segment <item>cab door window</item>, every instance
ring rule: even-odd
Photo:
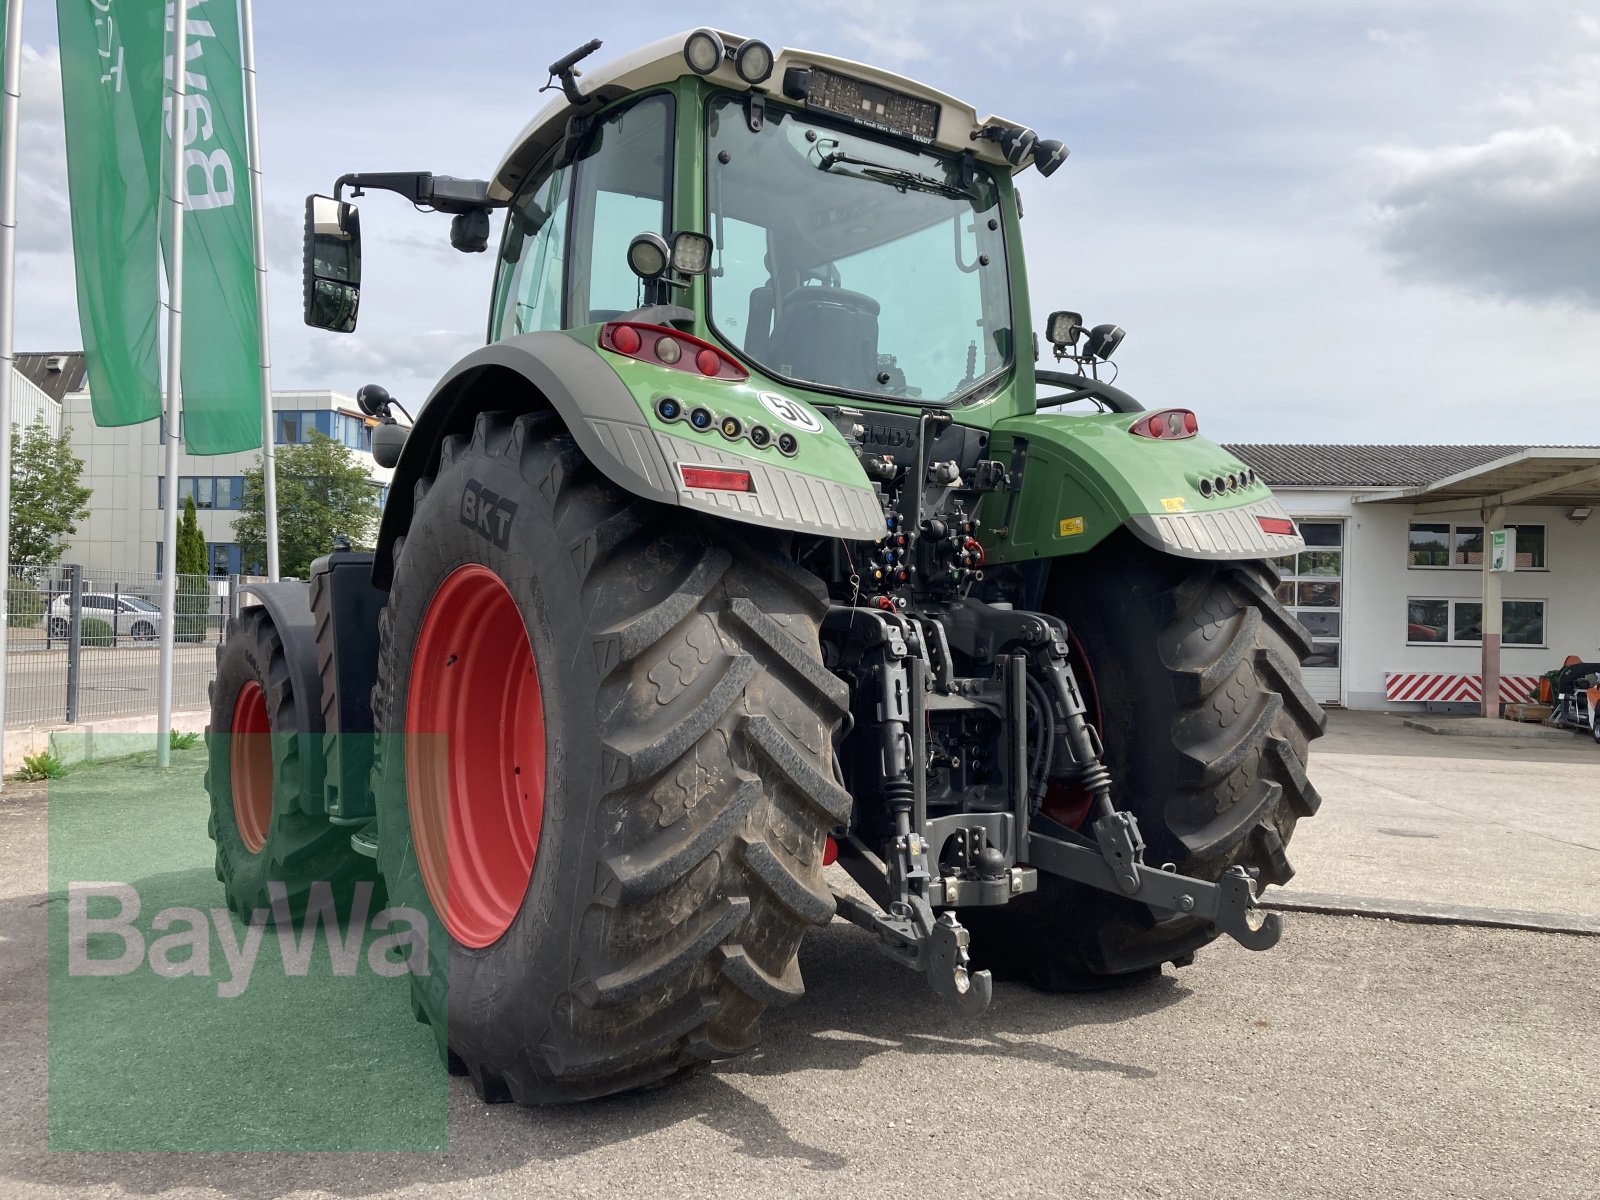
[[[555,330],[562,327],[562,306],[571,169],[547,167],[534,173],[509,206],[500,252],[500,281],[495,308],[497,324],[490,334],[497,339],[530,332]]]
[[[626,265],[628,243],[640,232],[651,231],[667,235],[671,176],[673,105],[671,96],[658,94],[646,97],[600,121],[576,164],[566,319],[568,327],[605,321],[640,306],[641,282]]]

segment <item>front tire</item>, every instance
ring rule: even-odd
[[[1298,820],[1315,814],[1321,800],[1306,774],[1308,743],[1322,733],[1326,716],[1302,685],[1299,665],[1311,646],[1301,626],[1273,597],[1276,571],[1265,562],[1209,563],[1160,555],[1121,533],[1087,556],[1057,561],[1043,607],[1069,624],[1074,668],[1102,735],[1114,803],[1138,817],[1150,865],[1174,864],[1181,873],[1213,881],[1235,864],[1246,866],[1261,884],[1284,884],[1294,874],[1284,851]],[[1076,990],[1148,978],[1171,960],[1181,964],[1219,935],[1214,927],[1190,917],[1156,920],[1144,905],[1042,874],[1038,891],[974,922],[973,951],[1001,974],[1027,979],[1046,990]]]
[[[313,885],[324,884],[335,899],[347,898],[358,883],[376,878],[371,861],[351,851],[350,830],[331,825],[321,813],[319,796],[311,814],[302,802],[302,757],[316,701],[296,695],[282,638],[264,606],[250,605],[229,622],[226,639],[218,648],[216,676],[211,685],[211,717],[206,730],[207,765],[205,784],[211,807],[207,830],[215,843],[216,875],[225,887],[228,907],[246,919],[257,909],[272,911],[272,884],[281,884],[290,914],[302,913]]]
[[[392,899],[430,917],[428,974],[412,976],[414,1007],[453,1068],[468,1072],[481,1098],[539,1104],[584,1099],[653,1084],[755,1046],[761,1012],[802,994],[796,951],[807,925],[831,919],[834,907],[821,873],[825,830],[845,818],[850,799],[834,782],[832,736],[846,709],[846,688],[822,668],[817,634],[827,598],[819,585],[770,548],[740,545],[724,527],[621,492],[586,461],[553,415],[481,414],[472,435],[446,439],[436,474],[419,483],[412,525],[396,546],[394,585],[380,624],[380,668],[373,704],[379,736],[374,772],[381,866]],[[473,827],[503,830],[520,853],[498,855]],[[475,678],[497,698],[487,707],[471,698]],[[500,632],[487,642],[474,631],[492,624]]]

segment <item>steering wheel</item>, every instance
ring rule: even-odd
[[[792,290],[784,296],[780,310],[785,321],[806,307],[830,304],[858,311],[876,317],[881,309],[880,303],[871,296],[837,287],[802,286]]]

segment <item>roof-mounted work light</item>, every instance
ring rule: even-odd
[[[722,63],[726,56],[725,46],[721,38],[713,29],[700,28],[693,31],[686,39],[683,50],[685,61],[692,71],[701,76],[711,75]],[[770,71],[770,50],[768,54]]]
[[[1033,150],[1034,165],[1041,176],[1047,177],[1054,173],[1066,160],[1069,154],[1068,148],[1059,140],[1051,139],[1040,139],[1035,144]]]
[[[744,42],[734,54],[734,63],[736,72],[744,82],[752,86],[758,85],[766,80],[772,74],[774,67],[774,55],[769,46],[759,40],[751,39]]]

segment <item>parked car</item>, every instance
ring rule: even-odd
[[[84,593],[82,597],[82,620],[99,619],[114,627],[117,636],[139,641],[154,641],[158,637],[162,613],[157,606],[137,596],[100,593]],[[49,634],[51,638],[66,638],[69,631],[70,597],[64,594],[55,598],[50,605]]]

